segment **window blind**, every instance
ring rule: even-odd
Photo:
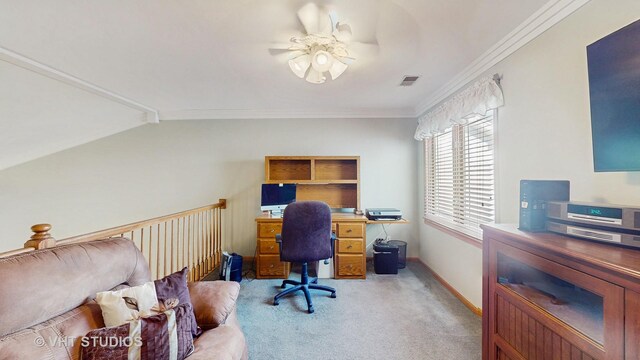
[[[475,237],[481,238],[480,224],[495,222],[494,175],[494,143],[493,114],[491,110],[488,115],[471,119],[464,125],[455,125],[445,132],[425,140],[425,218],[435,221]]]

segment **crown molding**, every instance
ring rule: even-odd
[[[416,115],[420,116],[464,86],[519,49],[591,0],[551,0],[506,36],[489,49],[453,78],[429,97],[416,106]]]
[[[121,104],[131,108],[145,113],[145,121],[149,123],[159,123],[159,114],[157,110],[142,104],[138,102],[108,90],[72,75],[56,69],[0,46],[0,59],[16,66],[29,70],[79,89],[89,92],[104,98]]]
[[[173,120],[209,120],[232,119],[327,119],[383,118],[395,119],[402,118],[417,118],[414,110],[410,108],[380,109],[329,109],[325,110],[279,109],[264,110],[256,109],[193,109],[169,111],[160,111],[160,120],[164,121]]]

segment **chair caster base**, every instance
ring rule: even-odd
[[[275,301],[273,303],[274,306],[278,306],[279,304],[279,302]]]
[[[334,292],[332,293],[331,293],[330,297],[332,298],[336,298],[337,297],[335,292]]]
[[[311,314],[315,312],[313,311],[315,311],[313,307],[309,307],[311,308],[308,308],[308,313]]]

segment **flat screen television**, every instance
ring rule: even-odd
[[[261,209],[263,211],[271,211],[275,214],[280,214],[287,205],[295,201],[296,197],[296,184],[262,184]]]
[[[587,46],[588,67],[594,170],[598,172],[631,171],[640,171],[640,20],[639,20]]]

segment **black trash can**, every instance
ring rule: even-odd
[[[398,268],[401,269],[406,267],[407,242],[398,240],[391,240],[386,243],[399,247],[398,248]]]
[[[391,245],[387,243],[378,243],[373,245],[373,256],[374,270],[376,274],[398,274],[398,247],[395,245]]]

